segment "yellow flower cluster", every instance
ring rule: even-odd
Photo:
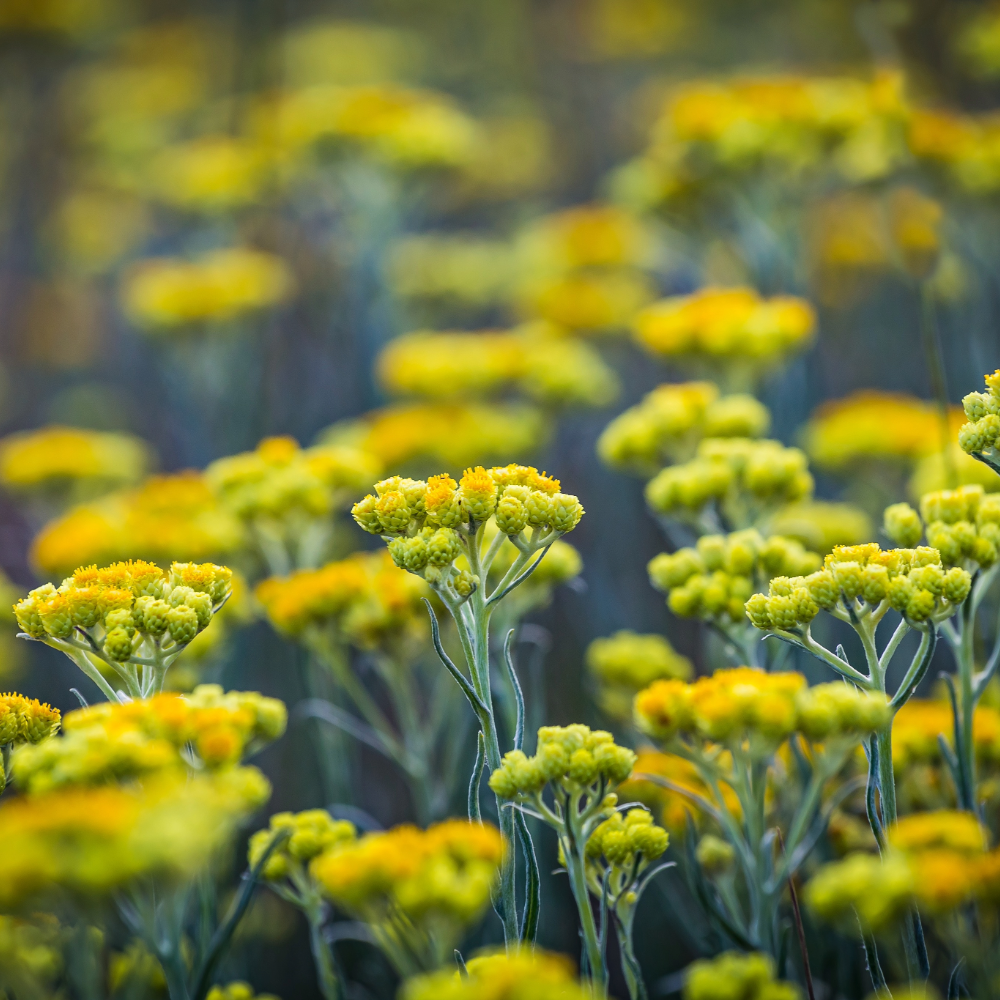
[[[985,376],[987,392],[971,392],[963,398],[963,407],[968,421],[960,428],[958,437],[959,445],[964,452],[978,458],[982,454],[993,460],[987,463],[996,470],[997,458],[997,442],[1000,437],[1000,368],[991,375]]]
[[[549,726],[539,729],[536,754],[528,758],[520,749],[506,753],[501,766],[493,772],[489,780],[490,788],[501,798],[512,800],[537,797],[549,782],[572,794],[595,787],[599,790],[599,797],[617,787],[631,775],[636,756],[631,750],[617,745],[609,732],[591,731],[586,725],[574,724],[566,727]]]
[[[61,712],[45,703],[14,693],[0,693],[0,747],[24,744],[37,744],[58,731],[61,723]],[[0,770],[0,780],[4,776]]]
[[[827,555],[836,545],[855,545],[871,540],[874,530],[871,520],[863,510],[849,503],[845,503],[811,500],[791,504],[778,510],[767,522],[768,531],[774,535],[784,536],[797,541],[811,551]]]
[[[863,692],[839,682],[808,687],[804,676],[794,672],[770,674],[746,666],[713,673],[689,683],[673,680],[656,682],[635,698],[636,720],[641,729],[661,742],[681,737],[740,744],[756,735],[766,746],[776,746],[796,732],[816,743],[843,737],[854,740],[883,726],[892,717],[884,696]]]
[[[323,443],[352,445],[380,459],[385,467],[399,467],[412,462],[458,470],[478,461],[487,462],[511,455],[527,455],[537,450],[546,438],[548,428],[541,412],[534,405],[514,403],[448,402],[434,403],[397,404],[369,412],[358,419],[335,424],[322,435]]]
[[[953,744],[954,718],[949,702],[930,699],[910,699],[895,715],[892,732],[893,766],[900,772],[914,765],[941,763],[942,755],[939,737],[943,736],[949,744]],[[975,757],[983,762],[1000,763],[1000,710],[978,704],[973,717],[973,740]]]
[[[315,570],[301,570],[286,578],[269,578],[257,586],[256,594],[272,624],[280,631],[292,636],[300,635],[310,628],[332,626],[353,643],[363,648],[370,648],[384,642],[416,632],[422,635],[426,624],[426,612],[421,601],[430,592],[420,580],[395,566],[387,552],[358,553]]]
[[[535,265],[562,272],[590,268],[639,267],[648,264],[654,241],[648,228],[639,217],[614,205],[594,203],[574,207],[550,214],[532,224],[524,235],[525,253]]]
[[[639,634],[629,630],[622,630],[610,636],[593,640],[586,650],[586,666],[598,684],[600,706],[611,717],[628,721],[631,717],[632,701],[636,693],[656,680],[669,678],[688,679],[693,671],[690,660],[676,652],[666,638],[658,634]]]
[[[335,903],[361,919],[376,925],[398,913],[418,926],[449,928],[447,935],[453,937],[479,917],[487,905],[504,851],[503,839],[494,827],[452,818],[422,831],[414,826],[400,826],[386,832],[367,834],[353,842],[338,844],[311,862],[311,871],[326,895]]]
[[[379,380],[390,393],[439,400],[494,394],[512,387],[540,402],[559,405],[603,406],[612,401],[618,393],[617,377],[592,347],[574,339],[516,332],[442,333],[422,331],[407,334],[392,341],[381,353],[378,364]]]
[[[217,985],[210,988],[206,996],[206,1000],[278,1000],[278,998],[270,994],[257,994],[251,985],[242,981],[235,981],[224,986]]]
[[[238,823],[266,801],[271,791],[265,778],[255,768],[235,768],[203,776],[165,776],[140,786],[67,789],[45,795],[18,797],[0,807],[0,838],[5,846],[0,856],[0,905],[7,909],[59,887],[81,894],[103,894],[117,889],[138,878],[188,878],[204,866],[219,848],[228,842]]]
[[[940,551],[943,565],[959,565],[973,572],[977,567],[988,568],[997,562],[1000,545],[1000,494],[984,494],[983,486],[969,485],[957,489],[932,492],[920,498],[920,515],[906,503],[893,504],[885,510],[884,531],[890,539],[901,545],[915,545],[925,533],[929,544]]]
[[[150,164],[146,184],[150,193],[159,200],[189,210],[207,212],[223,212],[258,200],[267,175],[267,160],[260,149],[246,140],[224,135],[206,135],[190,141],[169,146],[156,156]]]
[[[934,404],[902,394],[865,390],[840,400],[824,404],[814,413],[805,429],[804,446],[812,461],[822,469],[842,470],[859,461],[894,459],[912,461],[941,451],[943,442],[940,414]],[[961,422],[961,412],[956,406],[949,415],[952,428],[956,432]]]
[[[636,313],[656,297],[648,280],[640,274],[624,270],[591,270],[558,275],[543,275],[524,282],[519,295],[521,309],[529,316],[545,321],[565,330],[580,333],[608,332],[626,329]]]
[[[174,475],[152,477],[137,489],[113,494],[93,503],[77,506],[44,527],[32,543],[31,560],[44,574],[58,577],[72,572],[75,567],[92,563],[101,564],[138,557],[161,563],[190,560],[197,562],[222,557],[235,551],[243,543],[243,530],[238,520],[221,506],[201,475],[192,471]]]
[[[710,381],[661,385],[645,396],[641,402],[620,414],[602,431],[597,444],[598,456],[610,467],[632,469],[642,474],[651,475],[667,463],[690,459],[699,441],[705,438],[758,438],[768,431],[771,416],[764,405],[748,394],[732,394],[720,397],[719,389]]]
[[[773,440],[756,441],[744,438],[707,438],[699,444],[695,458],[685,464],[666,467],[647,484],[645,494],[647,502],[654,512],[676,518],[693,518],[711,502],[719,503],[732,524],[739,525],[752,520],[755,507],[776,507],[810,498],[814,485],[805,454],[797,448],[787,448]]]
[[[745,604],[752,594],[774,577],[803,576],[820,569],[821,559],[817,554],[807,551],[796,541],[779,536],[764,539],[754,528],[725,535],[703,535],[693,548],[683,548],[672,554],[662,553],[653,558],[648,565],[650,580],[655,588],[667,594],[667,605],[678,616],[737,623],[745,620]]]
[[[589,985],[581,982],[575,977],[572,964],[567,958],[537,949],[489,951],[478,954],[466,963],[465,973],[443,971],[412,978],[403,985],[399,1000],[589,1000],[594,995]]]
[[[791,354],[808,346],[813,336],[816,319],[811,307],[802,299],[786,296],[765,299],[749,288],[707,288],[690,295],[664,299],[642,310],[635,318],[633,326],[637,341],[650,352],[667,358],[685,360],[740,359],[759,364],[778,364]]]
[[[100,432],[70,427],[51,426],[42,429],[6,435],[0,442],[0,482],[10,490],[25,491],[62,486],[68,484],[105,488],[133,482],[141,478],[150,462],[149,450],[142,441],[128,434]]]
[[[940,551],[927,546],[882,550],[877,543],[837,547],[826,557],[823,569],[806,576],[774,578],[771,582],[768,596],[756,594],[747,601],[746,614],[758,629],[789,632],[808,625],[821,609],[838,612],[847,617],[865,604],[874,608],[885,602],[913,622],[940,621],[952,615],[971,590],[971,575],[961,567],[944,568]]]
[[[921,109],[914,112],[910,120],[908,138],[910,150],[918,158],[939,166],[948,177],[968,192],[979,195],[995,191],[1000,187],[1000,156],[997,151],[1000,125],[994,115],[968,115],[941,109]]]
[[[292,872],[301,872],[315,858],[324,853],[355,842],[358,837],[354,825],[347,821],[334,820],[326,810],[314,809],[297,813],[283,812],[272,815],[267,829],[258,831],[251,836],[248,847],[248,861],[251,868],[256,868],[275,836],[288,831],[288,837],[277,845],[268,856],[260,875],[267,881],[277,882],[289,877]]]
[[[376,457],[353,448],[321,445],[303,450],[292,437],[270,437],[262,440],[255,450],[219,459],[205,469],[205,480],[218,497],[222,505],[244,521],[276,520],[298,514],[305,517],[323,517],[347,500],[348,495],[358,492],[382,470]]]
[[[775,964],[772,957],[763,953],[750,953],[728,952],[715,958],[696,961],[690,966],[683,991],[683,1000],[800,1000],[801,991],[794,983],[776,980]]]
[[[170,258],[149,259],[136,266],[127,277],[122,292],[125,310],[136,325],[152,333],[229,323],[251,313],[277,305],[289,298],[293,290],[293,278],[285,263],[273,255],[245,249],[217,250],[193,261]]]
[[[989,466],[963,451],[958,444],[957,439],[949,445],[947,450],[923,457],[916,464],[908,485],[908,491],[911,496],[918,498],[926,493],[937,491],[957,485],[980,485],[989,492],[1000,491],[1000,476]]]
[[[669,841],[667,831],[656,825],[650,812],[641,808],[631,808],[624,815],[617,811],[594,829],[586,843],[586,856],[592,867],[601,871],[607,866],[611,868],[616,876],[625,876],[627,881],[609,885],[612,895],[616,897],[641,871],[644,865],[659,858],[666,851]],[[601,886],[602,878],[597,877],[597,885]]]
[[[64,736],[19,749],[13,756],[13,774],[19,788],[32,795],[43,794],[60,788],[98,785],[143,778],[171,772],[185,773],[191,766],[191,749],[197,756],[198,770],[215,770],[231,766],[283,735],[287,719],[284,703],[253,692],[224,692],[218,685],[201,685],[189,696],[166,694],[122,704],[106,702],[69,713],[63,721]]]

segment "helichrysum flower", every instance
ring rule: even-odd
[[[673,680],[655,682],[635,697],[635,717],[640,728],[658,740],[710,740],[717,743],[741,745],[749,739],[751,749],[771,750],[797,731],[813,742],[827,742],[839,736],[852,741],[883,726],[891,716],[884,696],[865,693],[838,682],[808,687],[804,676],[794,672],[770,674],[746,666],[717,672],[689,683]]]
[[[981,194],[996,190],[1000,183],[1000,160],[996,152],[997,124],[992,115],[969,115],[941,109],[915,109],[910,118],[907,138],[909,147],[914,156],[936,166],[960,188],[975,194]]]
[[[622,630],[610,636],[593,640],[586,650],[586,666],[598,684],[600,705],[611,717],[630,719],[632,700],[635,694],[655,680],[669,678],[688,679],[693,671],[690,660],[676,652],[666,638],[657,634],[641,635],[630,630]]]
[[[536,318],[568,331],[583,333],[607,333],[626,329],[638,310],[647,305],[655,296],[653,288],[644,275],[628,270],[590,270],[561,274],[535,276],[524,281],[518,293],[520,310],[529,318]]]
[[[142,329],[158,334],[183,327],[188,329],[227,323],[254,312],[281,304],[292,294],[293,279],[285,263],[273,255],[245,249],[217,250],[191,262],[172,258],[151,259],[136,265],[127,277],[123,292],[124,306],[131,319]]]
[[[894,719],[892,734],[893,765],[899,773],[912,766],[942,763],[942,754],[940,740],[941,735],[949,745],[953,743],[954,719],[950,704],[946,701],[923,699],[911,699],[900,708]],[[973,717],[973,743],[975,756],[983,763],[1000,763],[1000,712],[995,708],[979,704]]]
[[[39,430],[15,433],[0,440],[0,480],[9,490],[28,491],[67,485],[88,488],[108,488],[136,481],[142,477],[150,460],[148,449],[142,441],[127,434],[107,433],[69,427],[51,426]]]
[[[708,381],[661,385],[648,394],[640,403],[623,412],[606,427],[598,440],[597,449],[602,461],[611,466],[631,469],[644,474],[651,474],[670,461],[682,461],[691,457],[698,442],[705,437],[723,438],[728,437],[755,438],[765,434],[770,424],[770,415],[766,407],[749,394],[733,394],[720,397],[717,387]]]
[[[0,693],[0,746],[6,746],[39,743],[58,731],[61,723],[61,713],[56,709],[35,699],[30,699],[15,693]]]
[[[575,976],[572,964],[568,958],[536,949],[482,952],[466,962],[465,973],[445,971],[412,978],[404,982],[399,1000],[551,1000],[589,1000],[592,994],[590,985],[579,981]]]
[[[882,858],[869,854],[854,854],[841,861],[825,865],[810,880],[805,889],[805,903],[816,915],[829,922],[856,930],[858,919],[866,930],[878,932],[884,930],[903,916],[914,900],[915,884],[914,873],[905,859],[894,854]]]
[[[187,471],[176,475],[152,477],[136,489],[110,495],[98,501],[75,507],[43,528],[32,542],[31,559],[45,576],[59,577],[73,572],[75,567],[91,564],[102,564],[139,557],[163,564],[176,560],[198,562],[223,557],[241,547],[244,541],[243,529],[238,519],[221,505],[200,474]]]
[[[207,135],[188,142],[169,146],[156,156],[150,166],[147,184],[150,193],[159,200],[185,209],[211,213],[225,211],[257,201],[266,178],[267,162],[262,150],[245,141],[224,135]]]
[[[870,541],[874,536],[875,530],[869,517],[861,508],[849,503],[809,500],[792,504],[778,510],[767,522],[768,532],[772,535],[782,536],[798,541],[810,551],[825,554],[838,545],[852,545]]]
[[[963,398],[963,406],[968,422],[961,427],[958,437],[959,444],[962,450],[976,458],[981,458],[996,470],[997,440],[1000,435],[1000,370],[985,377],[987,392],[971,392]]]
[[[665,299],[646,308],[635,318],[633,326],[638,342],[652,353],[681,360],[736,359],[758,365],[779,363],[792,353],[808,346],[814,333],[815,315],[805,300],[789,297],[762,298],[750,288],[721,289],[709,288],[691,295]]]
[[[314,809],[297,813],[283,812],[272,815],[267,829],[258,831],[251,836],[248,851],[248,861],[252,869],[256,867],[276,835],[288,831],[289,836],[270,852],[261,872],[261,877],[268,881],[279,881],[288,877],[293,870],[304,871],[315,858],[329,851],[353,844],[357,839],[357,831],[349,821],[334,820],[326,810]]]
[[[667,605],[680,617],[695,617],[710,621],[739,623],[744,621],[746,600],[774,577],[804,575],[818,570],[822,563],[819,555],[805,550],[799,542],[776,535],[765,539],[755,530],[750,529],[725,535],[703,535],[695,547],[682,548],[672,554],[662,553],[649,562],[648,570],[653,586],[667,594]]]
[[[777,980],[774,960],[768,955],[761,953],[751,953],[727,952],[715,958],[695,962],[689,968],[683,990],[684,1000],[799,1000],[802,994],[798,986],[790,982]]]
[[[250,984],[242,981],[235,981],[223,986],[216,985],[210,988],[206,996],[206,1000],[278,1000],[278,998],[270,994],[257,994]]]
[[[746,604],[747,615],[755,626],[763,630],[791,632],[808,626],[821,609],[837,609],[846,616],[856,607],[878,607],[883,601],[913,622],[940,621],[951,616],[969,593],[972,578],[966,570],[956,566],[945,569],[940,551],[929,546],[882,550],[876,542],[862,545],[837,547],[826,559],[823,569],[804,576],[778,577],[771,581],[769,595],[755,594]]]

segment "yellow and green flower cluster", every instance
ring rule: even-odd
[[[684,1000],[801,1000],[801,991],[795,984],[777,979],[774,961],[771,956],[758,952],[746,953],[728,952],[711,959],[697,961],[690,966],[683,992]]]
[[[354,842],[357,838],[356,828],[348,821],[334,820],[326,810],[314,809],[297,813],[283,812],[272,815],[267,829],[258,831],[251,836],[248,848],[248,860],[252,869],[257,867],[277,835],[285,835],[267,855],[259,876],[270,882],[277,882],[290,877],[294,873],[304,873],[311,861],[322,854]]]
[[[655,861],[663,855],[669,845],[669,836],[666,830],[655,824],[651,813],[643,808],[631,808],[624,814],[616,812],[597,826],[588,838],[585,851],[588,864],[588,880],[592,893],[601,898],[606,883],[610,899],[628,904],[623,895],[631,890],[638,878],[651,862]],[[611,872],[605,881],[605,873],[609,868]]]
[[[58,709],[15,693],[0,693],[0,765],[0,794],[4,791],[8,780],[12,750],[28,744],[38,744],[57,732],[61,724],[61,714]]]
[[[1000,436],[1000,368],[992,374],[985,376],[987,392],[971,392],[963,398],[963,407],[968,420],[960,429],[958,440],[963,451],[977,458],[981,457],[995,469],[997,464],[997,441]]]
[[[753,593],[775,577],[802,576],[820,569],[820,556],[806,550],[796,541],[779,536],[764,538],[753,528],[724,535],[703,535],[694,547],[683,548],[672,554],[662,553],[649,562],[648,571],[653,586],[667,594],[667,604],[674,613],[682,617],[692,617],[736,623],[744,621],[746,603]]]
[[[815,743],[842,737],[854,741],[884,725],[892,717],[885,696],[863,692],[840,682],[808,686],[804,676],[795,672],[769,674],[746,666],[713,673],[689,683],[674,680],[658,681],[635,697],[635,717],[641,729],[661,742],[677,738],[739,744],[755,736],[765,745],[773,747],[797,732]]]
[[[821,609],[837,613],[846,619],[864,607],[877,608],[884,602],[913,622],[939,621],[951,616],[971,590],[971,575],[959,566],[944,568],[940,551],[929,546],[883,550],[876,542],[853,546],[839,546],[826,558],[823,569],[805,576],[776,578],[771,581],[768,595],[756,594],[746,604],[746,614],[758,629],[790,632],[809,625]]]
[[[692,457],[696,445],[704,438],[756,438],[766,433],[770,424],[770,414],[764,405],[748,394],[720,395],[718,388],[711,381],[661,385],[645,396],[641,402],[620,414],[604,430],[598,440],[597,448],[600,458],[610,467],[631,469],[650,476],[664,465]]]

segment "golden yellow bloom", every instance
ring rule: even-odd
[[[824,404],[813,415],[805,430],[805,449],[818,467],[834,470],[842,469],[859,460],[895,458],[909,461],[940,452],[942,447],[942,428],[939,414],[934,404],[901,394],[872,391],[862,391],[840,400]],[[956,433],[962,422],[961,409],[953,407],[949,416],[952,433]]]
[[[31,559],[44,575],[58,577],[70,572],[77,566],[95,563],[100,564],[137,557],[165,563],[175,560],[190,560],[198,562],[232,553],[243,543],[243,530],[238,520],[221,506],[201,475],[193,471],[173,475],[152,477],[134,490],[113,494],[93,503],[74,507],[68,513],[45,526],[32,542]]]
[[[537,949],[524,949],[505,951],[488,951],[479,953],[466,963],[466,975],[456,972],[442,971],[412,978],[405,982],[400,993],[400,1000],[544,1000],[587,1000],[593,995],[589,984],[579,982],[575,977],[572,964],[567,958]]]
[[[939,763],[941,759],[939,736],[943,736],[950,745],[954,741],[954,720],[949,702],[926,699],[910,699],[896,714],[892,730],[893,763],[898,773],[913,765],[925,763]],[[976,757],[984,762],[1000,763],[1000,713],[994,708],[978,705],[973,720],[973,739]]]
[[[287,877],[293,871],[300,871],[315,858],[327,852],[355,843],[357,838],[356,828],[349,821],[333,820],[326,810],[316,809],[293,814],[288,812],[272,815],[267,829],[258,831],[249,839],[248,860],[251,869],[256,867],[277,834],[289,830],[289,836],[270,852],[261,872],[261,877],[269,881],[277,881]]]
[[[45,703],[14,693],[0,693],[0,746],[9,746],[15,744],[37,744],[58,731],[61,723],[61,712]]]
[[[141,479],[150,461],[149,449],[141,440],[130,435],[118,433],[105,433],[69,427],[51,426],[42,429],[11,434],[0,440],[0,482],[13,490],[29,490],[71,484],[94,488],[109,488]]]
[[[853,854],[842,860],[825,865],[812,878],[805,888],[805,902],[820,918],[856,932],[858,919],[866,930],[880,932],[891,926],[902,917],[913,901],[919,880],[909,862],[905,858],[890,853],[883,859],[871,854]]]
[[[654,289],[648,280],[641,275],[627,271],[605,271],[601,272],[582,272],[529,279],[522,284],[518,297],[521,309],[526,316],[539,318],[570,331],[591,332],[611,332],[625,329],[637,312],[655,298]]]
[[[585,268],[600,268],[644,265],[648,263],[653,238],[640,218],[614,205],[594,203],[576,206],[545,216],[530,225],[523,235],[524,251],[534,263],[559,271],[569,271]]]
[[[891,847],[901,852],[912,853],[930,850],[945,850],[964,855],[983,854],[987,847],[987,833],[975,816],[967,812],[942,810],[903,817],[886,832]]]
[[[689,969],[683,992],[684,1000],[729,1000],[737,997],[741,1000],[800,1000],[802,993],[794,983],[777,980],[774,962],[770,955],[754,952],[747,954],[736,952],[727,952],[713,959],[696,961]]]
[[[996,190],[1000,183],[1000,155],[997,141],[1000,136],[1000,119],[994,114],[966,115],[944,110],[919,109],[910,118],[908,140],[910,149],[914,156],[938,165],[954,179],[960,187],[970,192],[980,194]]]
[[[123,291],[124,306],[131,319],[141,328],[153,333],[232,322],[250,313],[275,306],[290,297],[294,284],[290,271],[284,262],[272,255],[258,251],[234,248],[214,251],[190,262],[171,258],[150,259],[136,266],[127,277]]]

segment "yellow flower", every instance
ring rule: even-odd
[[[975,816],[967,812],[944,810],[902,817],[889,829],[887,835],[890,846],[899,851],[910,853],[932,850],[946,850],[961,854],[983,854],[987,846],[986,832]]]
[[[224,986],[216,985],[210,988],[206,996],[206,1000],[278,1000],[278,998],[270,994],[257,994],[249,983],[241,981],[234,981]]]
[[[871,520],[863,510],[849,503],[836,503],[812,500],[789,505],[778,511],[768,523],[768,529],[771,533],[798,541],[810,551],[825,554],[838,545],[853,545],[869,541],[875,533]]]
[[[473,234],[429,234],[409,237],[398,242],[393,249],[390,267],[390,279],[396,292],[406,298],[440,301],[455,300],[475,307],[502,302],[508,295],[513,278],[514,262],[512,250],[507,244],[494,240],[487,240]]]
[[[351,822],[333,819],[326,810],[316,809],[293,814],[285,811],[271,816],[267,829],[257,831],[250,839],[248,851],[248,864],[255,869],[276,835],[288,830],[290,835],[271,851],[261,872],[261,877],[272,882],[285,878],[293,871],[301,871],[301,866],[306,866],[315,858],[329,851],[353,844],[357,841],[357,831]]]
[[[800,1000],[801,992],[795,984],[776,980],[775,966],[771,956],[761,953],[749,953],[727,952],[713,959],[696,961],[691,966],[686,979],[683,994],[684,1000],[770,1000]]]
[[[520,306],[525,315],[539,318],[569,331],[592,332],[620,331],[626,328],[637,311],[655,298],[652,286],[643,276],[627,271],[605,271],[601,272],[583,272],[530,279],[523,283],[519,295]]]
[[[805,890],[805,903],[823,920],[842,925],[846,931],[856,931],[858,919],[866,931],[882,932],[901,918],[913,901],[919,880],[910,864],[904,858],[889,853],[884,859],[868,854],[853,854],[843,860],[825,865],[812,877]]]
[[[649,262],[653,238],[640,218],[613,205],[595,203],[576,206],[546,216],[530,225],[523,235],[524,252],[533,263],[558,271],[571,271],[583,268],[611,268],[643,265]]]
[[[227,323],[253,312],[277,305],[289,298],[293,289],[293,279],[286,264],[275,256],[258,251],[234,248],[214,251],[192,262],[170,258],[149,259],[136,266],[127,277],[123,291],[125,310],[138,326],[152,333],[162,332],[178,328]]]
[[[896,712],[892,735],[894,767],[900,772],[913,765],[924,763],[939,763],[941,759],[939,736],[944,736],[949,744],[953,743],[954,721],[950,706],[946,701],[911,699]],[[1000,763],[1000,713],[995,708],[978,705],[973,720],[973,740],[976,757],[985,762]]]

